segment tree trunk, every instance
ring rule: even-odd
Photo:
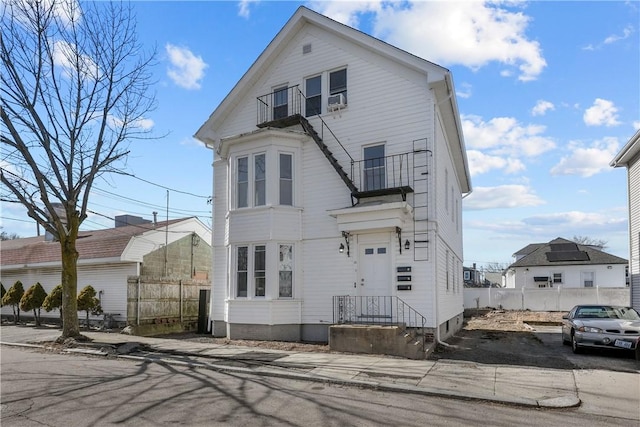
[[[76,248],[77,230],[79,229],[72,224],[69,227],[69,234],[60,236],[62,268],[61,278],[62,288],[62,317],[63,321],[62,328],[62,338],[75,338],[81,335],[79,329],[77,305],[77,265],[78,253]],[[68,218],[70,221],[77,220],[77,218]]]

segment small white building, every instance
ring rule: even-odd
[[[145,276],[208,279],[211,273],[210,248],[211,230],[195,217],[171,220],[154,223],[141,218],[124,215],[116,218],[116,227],[112,228],[79,232],[76,246],[79,256],[77,263],[78,291],[90,284],[95,289],[103,311],[113,315],[113,320],[119,323],[127,323],[127,279],[131,276]],[[48,235],[3,241],[0,247],[0,278],[6,290],[18,280],[22,282],[25,291],[38,281],[48,293],[61,282],[61,253],[60,244]],[[2,315],[12,315],[12,307],[2,307]],[[45,313],[44,309],[41,316],[57,318],[58,312]],[[23,313],[28,317],[31,313]]]
[[[214,151],[213,271],[211,310],[212,333],[216,336],[273,340],[327,341],[329,326],[350,319],[359,323],[396,319],[399,311],[422,319],[438,338],[450,335],[462,327],[463,302],[461,197],[472,190],[452,75],[445,69],[301,6],[194,136]]]
[[[638,130],[611,162],[610,165],[614,167],[627,167],[629,227],[629,256],[630,294],[631,292],[630,305],[640,312],[640,160],[640,130]]]
[[[600,287],[619,288],[626,287],[626,276],[627,260],[604,252],[593,246],[579,244],[563,238],[557,238],[547,243],[538,243],[529,245],[514,254],[516,261],[507,268],[504,274],[506,287],[519,289],[548,288],[591,288]]]

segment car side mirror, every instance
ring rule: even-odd
[[[567,320],[568,320],[569,316],[570,315],[566,314],[562,316],[562,319]]]

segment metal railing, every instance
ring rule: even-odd
[[[404,153],[377,158],[355,161],[353,167],[353,172],[352,180],[361,191],[372,191],[411,186],[410,163],[410,153]]]
[[[283,88],[267,94],[263,95],[257,97],[257,123],[261,124],[274,121],[301,114],[302,110],[303,96],[297,85],[292,87]]]
[[[290,126],[296,123],[309,126],[304,114],[319,119],[321,123],[318,136],[324,145],[328,146],[327,142],[324,137],[325,129],[346,155],[350,168],[348,172],[349,178],[360,192],[372,192],[411,187],[411,153],[406,153],[355,161],[347,150],[322,117],[319,110],[320,106],[312,100],[308,100],[297,85],[277,90],[257,97],[257,126],[275,125],[279,122]],[[313,114],[305,114],[309,112]]]
[[[392,296],[333,296],[333,324],[386,325],[395,325],[400,327],[402,333],[411,335],[420,340],[423,350],[426,346],[426,318],[398,297]]]

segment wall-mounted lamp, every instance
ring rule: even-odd
[[[405,242],[404,246],[405,250],[409,250],[410,248],[410,241],[407,239]]]
[[[349,257],[350,255],[350,243],[349,241],[350,237],[350,233],[347,231],[342,231],[342,235],[345,240],[345,244],[340,244],[339,251],[340,253],[344,253],[345,245],[346,245],[347,256]]]

